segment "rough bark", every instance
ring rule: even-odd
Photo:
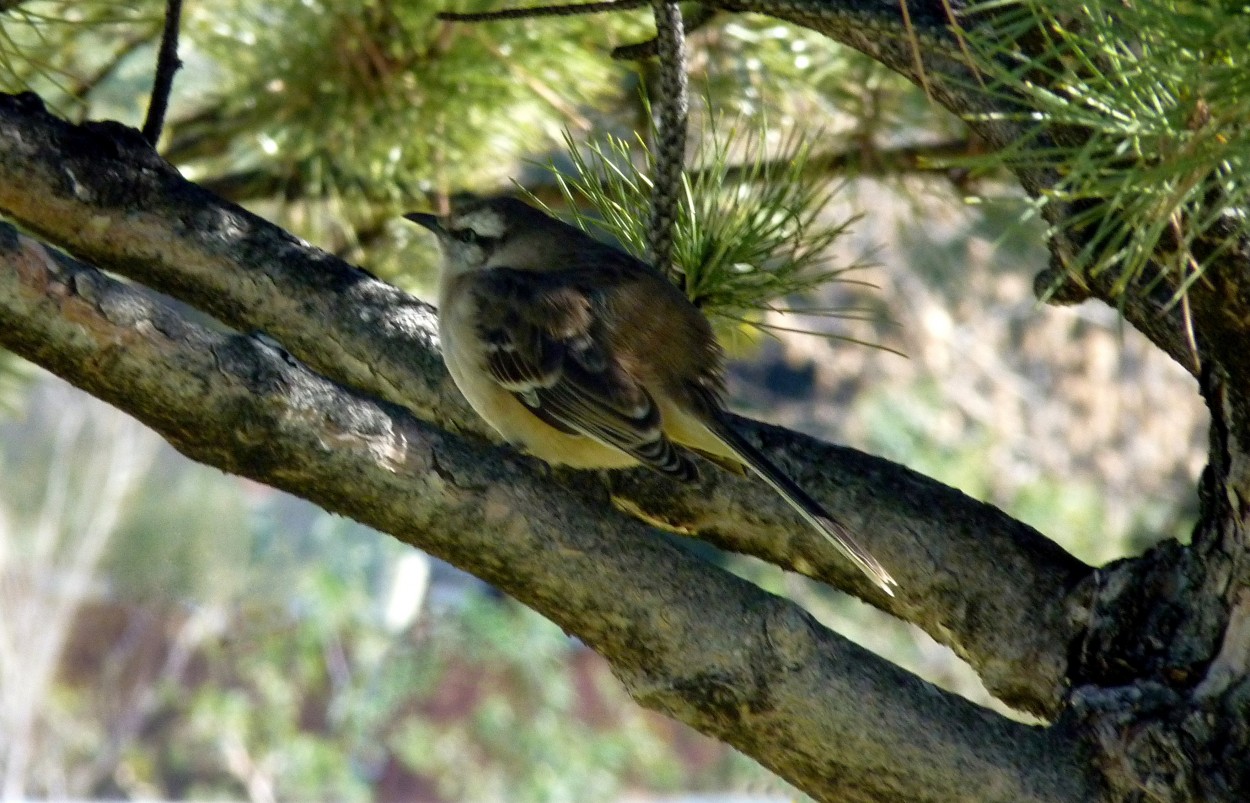
[[[1231,248],[1190,292],[1189,320],[1170,307],[1167,280],[1113,299],[1114,274],[1065,289],[1056,299],[1113,301],[1158,347],[1192,371],[1212,413],[1209,463],[1199,487],[1200,518],[1191,547],[1168,542],[1139,557],[1091,571],[1035,532],[996,510],[886,461],[758,425],[752,435],[860,533],[901,584],[896,600],[876,594],[812,538],[758,484],[714,472],[695,489],[674,488],[637,472],[611,478],[616,500],[650,519],[837,585],[923,628],[967,658],[998,697],[1055,723],[1041,728],[1018,725],[953,699],[824,631],[801,611],[666,545],[628,516],[606,513],[596,490],[480,442],[483,432],[441,370],[430,308],[187,183],[129,130],[109,123],[77,127],[52,119],[32,99],[0,99],[0,212],[54,245],[201,309],[240,331],[263,329],[301,362],[250,337],[210,333],[85,266],[64,263],[8,230],[0,231],[0,342],[148,422],[193,458],[276,485],[383,529],[487,578],[602,651],[636,698],[730,742],[821,800],[1234,801],[1250,797],[1250,576],[1246,561],[1247,445],[1250,432],[1250,249]],[[995,110],[977,85],[949,23],[959,6],[940,0],[875,2],[735,1],[722,7],[764,13],[811,27],[913,78],[938,102],[963,116]],[[1001,146],[1020,133],[1007,120],[979,117],[977,135]],[[1020,170],[1021,186],[1038,193],[1054,179],[1043,169]],[[1055,264],[1080,243],[1054,241]],[[993,25],[986,17],[958,19],[961,27]]]

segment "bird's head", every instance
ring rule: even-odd
[[[522,269],[539,268],[534,257],[542,252],[544,242],[553,248],[551,236],[565,225],[517,199],[502,196],[488,197],[461,195],[452,200],[451,211],[442,217],[427,213],[416,212],[405,214],[405,218],[435,233],[444,256],[443,273],[454,275],[500,266]]]

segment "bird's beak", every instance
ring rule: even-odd
[[[417,212],[403,214],[404,218],[421,226],[440,236],[447,233],[439,217],[433,214]]]

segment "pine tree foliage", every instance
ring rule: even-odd
[[[816,138],[794,129],[785,138],[770,136],[769,128],[740,119],[714,123],[694,158],[696,167],[685,173],[674,241],[674,278],[691,300],[719,323],[722,334],[755,334],[797,329],[772,323],[763,313],[772,312],[849,317],[860,313],[854,309],[818,309],[793,307],[787,299],[835,280],[852,281],[848,276],[863,264],[829,265],[829,248],[854,224],[854,218],[838,217],[829,210],[841,186],[810,166]],[[654,152],[642,137],[632,141],[610,135],[581,147],[566,135],[573,170],[567,173],[551,168],[575,224],[588,231],[599,232],[642,259],[647,251],[647,214],[651,201]],[[580,211],[583,198],[591,211]]]
[[[987,69],[987,88],[1006,98],[1023,99],[1035,131],[1003,156],[1013,165],[1050,168],[1061,174],[1053,187],[1038,200],[1038,208],[1062,204],[1063,234],[1071,234],[1085,246],[1068,256],[1071,273],[1116,271],[1116,293],[1121,293],[1151,265],[1176,277],[1175,303],[1209,263],[1249,232],[1246,210],[1250,197],[1250,132],[1245,123],[1250,117],[1250,14],[1243,3],[1159,0],[1125,3],[1118,0],[1015,0],[983,4],[978,11],[995,14],[992,36],[981,30],[970,35]]]
[[[125,3],[112,0],[86,0],[82,2],[15,2],[0,10],[0,88],[7,92],[33,91],[61,113],[76,119],[119,112],[126,107],[145,102],[151,83],[151,60],[144,63],[142,73],[135,71],[137,55],[152,48],[159,37],[163,21],[164,3],[154,0]],[[93,108],[92,102],[100,97],[99,88],[108,83],[110,100]]]
[[[253,206],[302,236],[350,256],[408,285],[428,267],[429,248],[412,248],[412,230],[392,224],[397,214],[462,190],[491,191],[505,187],[529,160],[559,151],[566,129],[577,144],[593,130],[615,131],[623,143],[649,131],[648,112],[637,100],[647,71],[607,57],[611,46],[646,39],[649,22],[641,12],[465,25],[436,20],[439,10],[474,11],[498,7],[483,1],[390,3],[360,0],[256,4],[228,0],[186,6],[178,75],[163,153],[188,174],[215,190]],[[736,131],[714,135],[735,142],[764,135],[789,138],[797,120],[819,122],[826,150],[845,142],[865,151],[940,119],[901,78],[817,34],[763,18],[722,16],[693,35],[692,81],[707,88],[708,106],[736,113]],[[56,108],[78,119],[106,117],[137,125],[142,121],[164,6],[161,2],[21,2],[0,17],[0,89],[37,92]],[[702,278],[699,298],[735,317],[756,319],[779,298],[804,291],[827,273],[769,270],[769,281],[726,305]],[[752,204],[783,203],[753,212],[761,219],[795,216],[791,198],[773,198],[754,189]],[[712,224],[684,249],[707,249],[718,229]],[[721,123],[705,116],[693,122],[708,139]],[[703,211],[723,204],[723,197],[690,198]],[[813,254],[830,241],[817,236],[801,248]],[[822,178],[816,170],[802,181],[810,189]],[[713,186],[705,180],[691,183],[696,192]],[[758,242],[755,252],[769,254],[770,244]]]
[[[204,102],[231,136],[231,152],[222,154],[236,164],[266,164],[279,154],[284,164],[297,166],[308,183],[304,193],[315,197],[338,190],[407,203],[426,192],[502,180],[509,160],[485,160],[483,150],[512,155],[559,137],[553,121],[584,106],[605,101],[620,81],[622,71],[600,55],[605,45],[603,26],[576,19],[563,21],[557,35],[547,36],[532,22],[469,26],[436,21],[443,4],[362,2],[290,3],[279,8],[240,2],[231,9],[212,8],[211,18],[199,20],[192,32],[222,73],[217,91]]]

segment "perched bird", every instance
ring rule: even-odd
[[[892,594],[893,579],[839,522],[735,430],[723,408],[723,353],[705,316],[655,268],[516,199],[461,197],[446,218],[419,212],[403,216],[437,234],[444,260],[440,274],[438,312],[442,352],[451,375],[474,409],[511,444],[550,463],[580,468],[620,468],[642,464],[684,482],[698,478],[692,451],[724,464],[750,467],[884,591]]]

